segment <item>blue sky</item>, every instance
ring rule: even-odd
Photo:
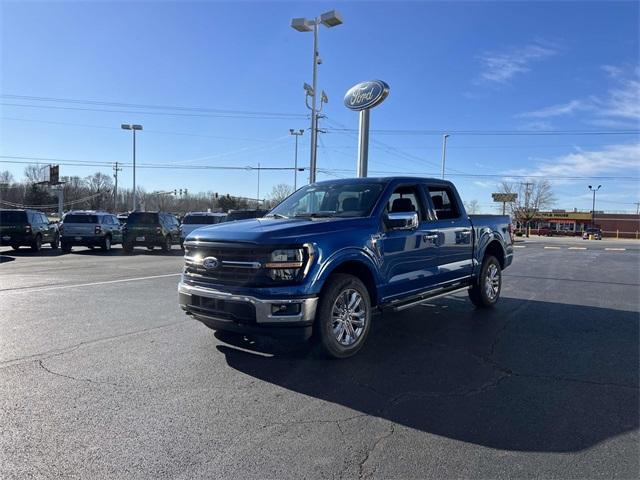
[[[320,31],[319,85],[329,96],[318,155],[319,179],[354,175],[357,155],[357,134],[340,129],[357,129],[357,114],[344,108],[341,98],[349,87],[360,81],[378,77],[391,85],[390,97],[371,113],[370,173],[397,172],[436,175],[439,170],[442,131],[450,132],[446,164],[465,199],[478,201],[486,211],[491,208],[491,193],[504,176],[547,176],[553,184],[558,208],[590,209],[589,183],[602,183],[600,209],[635,210],[633,203],[639,201],[640,149],[638,134],[576,135],[548,135],[555,131],[636,131],[640,128],[639,11],[638,2],[488,2],[128,2],[1,2],[0,155],[77,160],[97,166],[81,166],[61,161],[61,175],[87,175],[97,170],[112,173],[106,162],[130,162],[131,134],[120,130],[120,123],[142,123],[145,130],[138,136],[138,163],[146,164],[292,167],[293,141],[288,129],[309,127],[302,83],[311,81],[311,36],[289,28],[291,17],[312,16],[336,7],[343,13],[344,25]],[[257,171],[236,171],[140,168],[137,181],[148,190],[181,188],[256,196]],[[293,172],[261,172],[261,196],[268,195],[274,183],[292,183]],[[300,164],[309,164],[309,135],[306,131],[299,146]],[[486,131],[536,132],[544,135],[477,135]],[[0,170],[8,169],[19,178],[25,165],[2,162]],[[131,168],[125,168],[120,177],[123,186],[131,183]],[[264,112],[257,119],[227,111]],[[58,101],[26,99],[20,96],[68,100]],[[108,105],[104,103],[136,104],[142,107]],[[210,110],[178,110],[175,106]]]

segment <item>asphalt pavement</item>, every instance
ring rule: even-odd
[[[595,241],[584,241],[585,250],[568,249],[576,244],[534,239],[519,243],[514,264],[505,273],[501,302],[491,311],[475,310],[464,294],[432,301],[410,310],[376,316],[367,345],[354,359],[331,361],[315,357],[302,345],[221,335],[183,314],[177,304],[176,286],[182,261],[178,248],[169,254],[140,250],[132,256],[79,249],[68,256],[44,249],[41,255],[0,248],[0,478],[292,478],[636,478],[640,475],[639,394],[640,251],[632,240],[626,247],[605,247]]]

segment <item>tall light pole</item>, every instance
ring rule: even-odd
[[[310,176],[310,183],[314,183],[316,179],[317,149],[317,66],[322,63],[318,50],[318,26],[321,24],[328,28],[334,27],[343,23],[341,14],[336,9],[322,14],[318,17],[312,19],[302,18],[295,18],[291,20],[291,27],[300,32],[313,32],[313,66],[312,83],[311,87],[305,84],[305,89],[312,100],[311,106],[307,105],[311,110],[311,121]]]
[[[121,124],[121,128],[125,130],[132,130],[133,134],[133,190],[132,211],[135,211],[137,207],[136,176],[136,131],[143,129],[142,125],[134,124]]]
[[[445,168],[446,152],[447,140],[450,135],[448,134],[444,134],[443,136],[442,157],[442,170],[441,175],[443,180],[445,176]]]
[[[257,196],[256,209],[259,209],[260,207],[260,164],[258,161],[257,172]]]
[[[297,159],[298,161],[298,137],[304,134],[304,130],[302,129],[296,130],[292,129],[288,129],[291,135],[295,136],[295,145],[294,168],[294,191],[298,190],[297,189],[297,178],[298,164]]]
[[[596,189],[590,185],[588,186],[589,190],[593,192],[592,213],[592,227],[596,228],[595,227],[595,203],[596,193],[602,186],[603,185],[598,185]]]

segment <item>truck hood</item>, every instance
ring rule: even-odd
[[[309,242],[316,239],[321,235],[332,235],[338,232],[357,230],[370,226],[374,220],[370,218],[325,218],[313,219],[295,218],[289,219],[260,218],[238,221],[226,222],[198,229],[186,237],[186,241],[200,241],[243,242],[265,244],[295,244]]]

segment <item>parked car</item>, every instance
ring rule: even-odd
[[[144,212],[134,211],[129,214],[126,223],[123,228],[123,248],[126,253],[131,253],[136,246],[143,246],[150,250],[159,247],[164,251],[169,251],[173,245],[179,243],[179,223],[174,214],[163,212]]]
[[[33,251],[37,252],[41,250],[43,244],[49,243],[52,249],[58,249],[59,245],[59,234],[57,224],[49,221],[45,213],[36,210],[26,209],[0,209],[0,245],[4,246],[9,245],[16,251],[22,246],[29,246]]]
[[[538,229],[538,235],[541,236],[546,236],[550,237],[553,236],[554,232],[555,231],[548,227],[542,227]]]
[[[223,213],[207,212],[189,212],[184,217],[180,226],[180,245],[183,246],[183,243],[186,236],[198,228],[204,227],[222,222],[226,219],[227,214]]]
[[[468,215],[453,184],[442,180],[407,177],[346,179],[315,183],[301,188],[262,218],[237,222],[226,222],[193,232],[185,241],[185,267],[178,291],[181,308],[210,328],[241,333],[307,339],[312,337],[319,349],[331,357],[344,358],[355,354],[363,345],[370,330],[373,309],[401,310],[420,304],[425,300],[465,290],[476,307],[491,307],[498,301],[502,283],[502,271],[511,264],[513,256],[512,230],[509,216]]]
[[[225,220],[227,222],[233,221],[250,219],[263,217],[269,210],[253,209],[245,209],[243,210],[229,210],[229,211]]]
[[[122,228],[118,220],[116,215],[107,212],[87,210],[88,211],[70,211],[64,217],[60,227],[61,245],[63,252],[69,253],[74,246],[84,246],[92,249],[99,246],[103,251],[107,251],[111,250],[112,245],[121,244],[123,239]]]
[[[583,232],[582,237],[584,239],[589,239],[591,235],[594,239],[598,240],[602,240],[602,232],[600,228],[588,228]]]

